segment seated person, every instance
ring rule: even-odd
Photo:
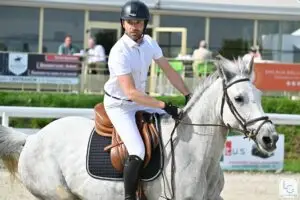
[[[72,37],[69,35],[68,34],[65,38],[64,43],[59,46],[58,53],[60,55],[73,55],[77,53],[79,53],[79,49],[74,45],[72,43]]]
[[[92,72],[93,74],[100,70],[104,70],[104,68],[106,64],[106,58],[105,51],[102,45],[96,45],[95,40],[94,38],[89,38],[88,43],[88,49],[86,49],[86,53],[85,54],[87,57],[87,61],[89,68],[95,69],[97,70],[92,70]],[[100,72],[101,73],[104,71]]]

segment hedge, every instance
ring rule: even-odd
[[[79,108],[93,108],[95,104],[103,101],[103,95],[86,95],[76,94],[54,93],[18,92],[0,92],[0,105],[6,106],[49,107]],[[277,132],[285,134],[285,158],[288,163],[300,163],[300,126],[283,126],[276,126]],[[300,101],[295,101],[291,100],[286,97],[262,97],[262,104],[263,108],[266,113],[300,114]],[[24,119],[17,118],[10,120],[10,126],[17,127],[40,128],[52,121],[54,119]],[[184,98],[182,96],[172,97],[156,97],[159,99],[167,101],[171,101],[174,105],[182,106],[184,102]],[[290,164],[288,168],[290,170],[295,171],[295,165]],[[300,165],[298,165],[297,170],[300,171]]]

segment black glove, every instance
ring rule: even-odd
[[[179,119],[180,115],[180,109],[176,106],[175,106],[170,103],[165,103],[165,107],[162,109],[165,111],[170,115],[171,115],[173,119]]]
[[[191,93],[187,95],[185,95],[185,105],[187,105],[188,101],[191,99],[192,95]]]

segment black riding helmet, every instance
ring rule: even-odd
[[[120,19],[122,28],[123,30],[122,21],[125,20],[144,20],[144,33],[147,26],[147,24],[150,18],[150,15],[148,7],[142,2],[138,0],[132,0],[125,3],[122,8],[121,13]]]

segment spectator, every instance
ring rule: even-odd
[[[256,46],[252,46],[247,54],[244,55],[242,59],[246,62],[249,62],[250,61],[252,57],[254,57],[254,61],[262,60],[261,53],[260,55],[259,48]]]
[[[212,59],[212,52],[207,49],[207,45],[206,41],[202,40],[199,43],[199,48],[194,50],[192,57],[194,61],[193,64],[193,70],[195,74],[195,75],[199,73],[199,64],[202,64]]]
[[[105,63],[106,59],[105,51],[102,45],[98,44],[96,44],[95,39],[91,37],[88,41],[88,49],[86,49],[87,61],[89,68],[98,70],[105,67]],[[92,73],[95,73],[95,70],[92,70]]]
[[[69,35],[68,34],[65,38],[64,43],[59,46],[58,53],[60,55],[72,55],[76,53],[79,53],[79,49],[74,45],[72,43],[72,37]]]
[[[88,63],[93,63],[102,62],[106,61],[105,51],[102,45],[98,44],[96,46],[95,39],[93,38],[89,38],[88,45],[88,47],[87,52],[89,57],[88,58]]]
[[[199,48],[194,50],[193,55],[193,59],[197,60],[202,63],[207,60],[211,59],[212,55],[212,53],[207,49],[207,45],[206,41],[202,40],[199,44]]]

